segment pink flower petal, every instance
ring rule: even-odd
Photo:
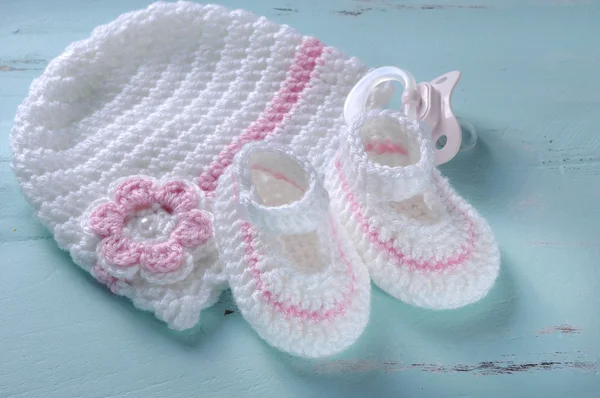
[[[186,247],[194,247],[205,243],[213,236],[213,228],[211,220],[206,212],[198,210],[193,210],[191,211],[180,215],[176,226],[172,233],[171,238],[175,240],[183,246]]]
[[[159,273],[164,273],[171,272],[177,269],[182,265],[184,256],[182,245],[172,240],[168,241],[154,244],[146,245],[140,258],[140,265],[145,271]]]
[[[124,227],[124,216],[119,208],[120,207],[113,203],[104,203],[95,208],[90,215],[89,220],[89,225],[92,230],[101,237],[105,237],[111,235],[120,234],[120,233]]]
[[[197,208],[197,196],[195,191],[183,181],[169,181],[159,191],[157,195],[157,200],[163,207],[167,211],[173,213],[179,213],[191,210]]]
[[[153,181],[140,177],[136,177],[127,180],[118,186],[115,192],[115,202],[124,207],[129,211],[135,211],[150,207],[155,201],[157,186]]]
[[[191,272],[194,267],[193,259],[191,255],[183,253],[184,255],[181,266],[175,270],[170,272],[162,273],[157,273],[152,271],[148,271],[143,268],[140,271],[140,276],[146,281],[156,285],[166,285],[175,283],[185,279]]]
[[[131,267],[139,263],[141,250],[142,246],[138,243],[133,241],[129,238],[119,234],[115,235],[111,235],[101,241],[98,253],[105,261],[120,268],[126,268]]]

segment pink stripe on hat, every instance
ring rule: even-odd
[[[241,135],[237,137],[212,161],[207,170],[203,172],[199,178],[198,185],[205,191],[213,191],[217,186],[218,180],[224,171],[231,163],[237,152],[246,144],[250,142],[263,140],[276,129],[298,101],[302,93],[308,85],[318,60],[323,53],[324,45],[318,40],[311,37],[303,41],[292,65],[289,70],[287,79],[260,117],[244,131]]]

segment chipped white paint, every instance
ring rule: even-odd
[[[203,316],[203,325],[187,333],[174,333],[157,321],[110,294],[77,269],[32,216],[10,171],[8,137],[16,107],[26,94],[30,82],[70,41],[86,37],[95,25],[112,20],[122,12],[148,5],[149,0],[68,0],[53,2],[40,0],[0,1],[0,251],[2,270],[0,281],[0,397],[179,397],[202,396],[222,398],[237,396],[284,397],[463,397],[468,396],[595,397],[600,389],[599,361],[600,355],[600,181],[600,112],[600,79],[596,79],[600,58],[598,50],[600,3],[592,1],[534,0],[459,1],[319,0],[223,0],[224,5],[248,8],[340,48],[374,66],[395,65],[411,70],[419,81],[458,68],[464,74],[454,98],[457,114],[470,120],[478,129],[480,141],[475,150],[462,154],[441,169],[490,222],[502,249],[503,270],[497,285],[485,301],[458,311],[432,312],[406,306],[374,289],[371,323],[357,345],[342,356],[321,361],[305,361],[285,356],[266,346],[242,320],[228,296]]]

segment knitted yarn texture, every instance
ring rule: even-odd
[[[264,340],[281,350],[305,357],[319,357],[338,353],[353,344],[361,334],[369,319],[371,286],[367,268],[337,221],[329,203],[328,195],[315,171],[309,163],[293,155],[290,148],[264,144],[247,144],[236,157],[234,166],[228,169],[217,189],[215,203],[215,238],[234,298],[243,316]]]
[[[430,132],[423,123],[409,119],[402,113],[385,110],[373,110],[357,118],[353,125],[344,129],[340,147],[327,170],[325,182],[336,217],[344,227],[368,268],[371,278],[382,290],[407,303],[431,309],[454,309],[474,302],[484,297],[492,287],[499,273],[500,253],[488,223],[475,209],[454,191],[449,183],[434,166],[433,146]]]
[[[291,28],[241,10],[232,11],[220,6],[179,3],[156,3],[143,10],[127,13],[110,23],[96,28],[89,38],[72,44],[32,83],[28,96],[18,108],[11,136],[13,170],[40,220],[53,234],[59,246],[70,253],[73,260],[116,293],[130,298],[136,307],[151,311],[175,329],[187,329],[199,322],[201,310],[215,303],[227,282],[212,241],[212,203],[214,192],[237,152],[247,143],[266,140],[290,145],[295,153],[309,159],[319,170],[334,151],[343,124],[342,109],[347,93],[368,70],[357,58],[351,58],[313,38],[302,36]],[[387,94],[382,92],[376,97],[385,102]]]

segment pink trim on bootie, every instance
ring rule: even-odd
[[[435,309],[457,308],[477,301],[485,296],[492,287],[499,273],[500,254],[489,225],[466,201],[457,194],[434,167],[433,145],[429,136],[419,122],[409,120],[403,113],[384,111],[368,111],[346,130],[337,154],[326,171],[325,186],[330,194],[331,204],[338,222],[342,224],[369,269],[370,277],[380,288],[398,299],[417,306]],[[403,142],[401,151],[396,146],[398,141]],[[386,158],[378,156],[385,151]]]
[[[328,206],[329,200],[315,171],[310,164],[292,154],[289,148],[266,143],[246,145],[236,157],[216,190],[215,207],[215,237],[234,298],[243,316],[264,340],[282,350],[299,356],[316,357],[331,355],[347,348],[360,336],[368,320],[370,303],[370,283],[367,270],[353,247],[341,233]]]

